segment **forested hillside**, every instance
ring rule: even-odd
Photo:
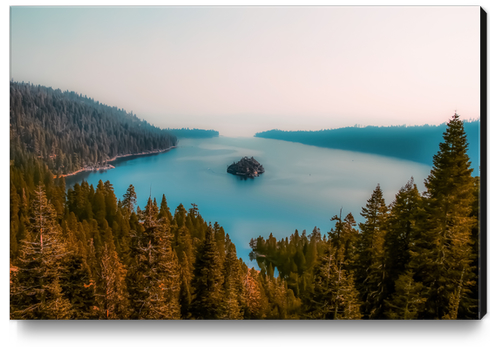
[[[480,230],[478,222],[480,191],[478,177],[472,177],[463,123],[456,114],[448,124],[438,151],[433,160],[433,168],[425,183],[427,191],[421,195],[411,180],[399,191],[393,204],[385,204],[380,184],[376,187],[361,214],[365,220],[357,226],[352,214],[334,216],[335,227],[325,236],[316,228],[309,236],[296,232],[289,238],[277,241],[272,234],[266,240],[258,234],[251,242],[251,258],[257,260],[260,270],[249,269],[237,256],[234,243],[218,223],[207,223],[195,204],[188,211],[180,204],[172,215],[163,194],[158,205],[156,197],[147,197],[145,209],[138,208],[135,189],[131,184],[122,199],[118,200],[111,183],[99,181],[97,188],[83,182],[66,191],[64,177],[55,178],[45,161],[30,151],[25,151],[10,162],[10,318],[15,319],[476,319],[484,313],[478,305]]]
[[[478,224],[480,191],[479,177],[472,177],[469,159],[466,153],[467,144],[462,122],[456,114],[448,124],[438,151],[433,160],[433,168],[425,183],[427,191],[421,194],[412,180],[402,187],[391,204],[385,202],[380,184],[376,187],[360,215],[365,219],[358,226],[351,213],[334,215],[331,219],[336,225],[325,238],[316,227],[310,235],[295,233],[288,238],[277,240],[272,234],[266,239],[260,237],[251,239],[251,259],[256,259],[263,272],[270,276],[277,270],[279,274],[302,302],[302,317],[314,319],[476,319],[484,313],[478,302],[479,265],[478,261],[480,229]]]
[[[16,319],[232,319],[289,318],[298,317],[299,302],[282,279],[265,278],[237,258],[234,244],[219,224],[206,223],[195,205],[188,211],[181,205],[171,215],[164,194],[159,207],[155,198],[148,198],[145,210],[135,209],[137,197],[133,187],[129,187],[122,201],[118,201],[109,181],[100,181],[95,189],[85,182],[69,190],[65,203],[63,195],[57,195],[63,187],[53,188],[48,196],[40,185],[26,197],[18,197],[14,188],[10,193],[14,224],[20,214],[22,232],[11,232],[11,318]],[[64,204],[63,209],[56,210],[53,200]]]
[[[359,127],[348,127],[336,129],[313,131],[291,131],[271,130],[254,134],[257,137],[297,142],[309,145],[384,155],[431,165],[433,156],[437,151],[447,124],[436,125],[413,126],[399,126],[379,127],[375,126]],[[464,129],[467,135],[468,147],[468,152],[474,171],[474,175],[479,175],[480,121],[464,121]]]
[[[122,200],[117,200],[111,183],[100,181],[96,188],[84,182],[66,191],[64,175],[86,165],[93,165],[114,156],[166,148],[176,143],[175,134],[155,128],[122,110],[102,105],[78,94],[11,82],[10,233],[10,318],[15,319],[230,319],[297,318],[300,303],[282,279],[267,279],[237,258],[234,244],[219,224],[206,223],[195,205],[188,212],[181,204],[172,215],[163,196],[160,205],[149,197],[144,211],[137,207],[137,195],[131,185]],[[183,130],[195,134],[195,130]],[[203,134],[215,134],[209,130]]]
[[[96,166],[119,155],[134,154],[143,152],[167,149],[177,143],[177,137],[168,131],[160,129],[121,109],[108,106],[76,93],[22,83],[10,82],[10,155],[12,160],[17,160],[19,156],[31,154],[43,161],[54,174],[67,174],[89,165]]]

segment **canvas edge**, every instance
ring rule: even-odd
[[[478,282],[479,280],[479,306],[478,319],[482,319],[487,314],[487,217],[486,213],[487,209],[487,205],[486,201],[487,195],[487,164],[486,160],[487,148],[487,60],[487,12],[480,6],[480,111],[481,115],[480,120],[480,202],[480,214],[479,219],[480,229],[479,240],[480,246]]]

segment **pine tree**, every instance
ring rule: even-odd
[[[157,220],[158,210],[149,197],[146,208],[143,212],[144,229],[143,233],[134,233],[132,252],[133,263],[128,276],[130,298],[134,311],[132,317],[139,319],[180,319],[180,311],[179,297],[180,289],[180,271],[177,259],[171,247],[171,236],[168,224],[163,224]]]
[[[106,215],[105,194],[106,196],[105,187],[102,181],[103,180],[99,180],[95,194],[94,198],[93,209],[95,212],[95,217],[100,227],[106,219]]]
[[[185,225],[177,229],[175,241],[175,249],[180,261],[184,253],[185,253],[188,260],[191,271],[192,273],[193,269],[195,260],[194,252],[194,248],[192,243],[192,239],[189,231]]]
[[[175,239],[175,251],[177,255],[180,266],[180,276],[181,286],[180,301],[182,318],[190,318],[190,306],[192,299],[193,288],[191,284],[192,280],[192,275],[194,271],[194,264],[195,260],[194,249],[189,231],[186,226],[183,226],[177,230],[177,237]],[[171,219],[164,219],[165,221],[169,221]]]
[[[223,315],[223,319],[243,319],[243,311],[242,307],[243,303],[243,293],[242,272],[236,254],[236,248],[231,242],[227,242],[227,250],[224,265],[224,293],[225,311]]]
[[[386,283],[389,294],[395,291],[395,281],[400,275],[404,273],[411,259],[409,249],[414,240],[414,230],[422,224],[421,217],[422,219],[421,207],[422,201],[417,188],[412,179],[396,194],[395,200],[392,205],[391,209],[387,222],[387,230],[384,247],[386,256],[386,271],[387,269]]]
[[[56,320],[71,319],[74,313],[74,310],[69,300],[65,298],[62,292],[62,289],[59,282],[59,278],[55,278],[50,285],[49,296],[48,294],[47,299],[43,308],[46,314],[46,318]]]
[[[68,319],[73,315],[70,303],[64,296],[60,287],[60,278],[65,268],[68,251],[59,226],[56,222],[54,209],[47,200],[46,195],[42,186],[38,186],[33,194],[30,229],[21,244],[19,255],[17,277],[19,283],[16,292],[12,294],[13,309],[12,316],[17,319]]]
[[[90,238],[89,242],[88,242],[86,259],[87,269],[88,269],[90,278],[97,283],[101,282],[100,281],[100,277],[99,279],[100,272],[98,268],[98,261],[95,247],[93,238]]]
[[[220,226],[216,221],[213,227],[214,231],[214,236],[217,247],[220,254],[220,258],[224,261],[225,253],[225,233],[223,227]]]
[[[361,302],[359,298],[359,293],[355,287],[355,282],[354,275],[347,270],[342,278],[341,295],[341,304],[343,309],[337,319],[358,320],[362,318],[361,311]]]
[[[337,248],[340,246],[341,240],[341,234],[343,229],[342,212],[342,208],[340,211],[340,216],[336,215],[331,218],[330,221],[335,221],[335,229],[331,229],[331,230],[328,234],[328,239],[332,244],[332,246]]]
[[[350,268],[354,260],[356,249],[356,244],[358,236],[358,231],[353,227],[356,226],[356,222],[352,214],[348,213],[346,217],[342,221],[341,215],[342,209],[339,216],[336,215],[331,218],[331,221],[336,221],[335,228],[331,230],[328,234],[328,239],[332,244],[332,246],[338,248],[342,247],[344,256],[344,262],[346,266]]]
[[[263,289],[260,283],[258,273],[253,268],[248,270],[245,276],[244,285],[245,308],[244,317],[247,319],[263,319],[267,310],[267,302],[263,292]]]
[[[363,304],[362,311],[364,317],[372,319],[380,318],[383,311],[383,303],[387,296],[387,290],[384,284],[386,276],[385,261],[383,244],[386,231],[386,225],[387,209],[379,183],[367,203],[362,209],[361,216],[365,217],[365,222],[359,224],[360,228],[360,232],[358,240],[358,254],[355,266],[357,287],[360,293]]]
[[[315,319],[361,319],[359,294],[354,284],[354,277],[352,273],[345,268],[345,262],[343,245],[334,246],[334,242],[328,241],[326,252],[319,263],[315,266],[313,274],[313,291],[306,297],[305,304],[307,317]]]
[[[309,319],[325,319],[330,318],[331,320],[330,314],[332,310],[333,293],[332,288],[332,283],[335,276],[334,268],[335,264],[334,254],[331,250],[331,243],[329,246],[328,252],[322,256],[314,267],[312,279],[313,285],[312,291],[306,295],[304,302],[304,312]]]
[[[187,319],[191,318],[191,314],[192,292],[193,292],[192,285],[192,273],[186,253],[184,252],[182,255],[182,260],[180,260],[180,278],[181,286],[179,299],[181,310],[181,315],[182,319]]]
[[[164,193],[162,196],[162,197],[159,214],[158,217],[159,219],[164,217],[167,218],[169,223],[173,222],[172,221],[172,216],[169,207],[168,208],[166,197]]]
[[[105,200],[106,218],[110,227],[112,227],[113,222],[117,213],[117,198],[114,192],[113,186],[109,181],[105,181],[107,182],[104,182]]]
[[[279,278],[273,278],[267,277],[264,281],[264,287],[265,295],[268,301],[271,308],[266,318],[269,319],[285,319],[289,318],[288,306],[287,285],[285,281]]]
[[[479,222],[474,224],[472,231],[472,243],[473,261],[471,266],[475,268],[475,274],[477,274],[476,283],[472,288],[472,292],[469,299],[475,304],[472,305],[468,305],[468,309],[478,313],[479,297],[479,293],[482,281],[482,276],[478,275],[482,273],[482,264],[480,264],[481,245],[480,241],[481,235],[481,219],[480,202],[481,198],[480,185],[480,177],[474,177],[474,199],[471,216],[472,218],[476,218]],[[472,313],[468,315],[465,311],[464,316],[468,316],[473,319],[477,318],[481,318],[478,314]]]
[[[134,187],[131,183],[126,192],[123,196],[122,204],[123,208],[130,212],[133,212],[136,204],[137,198]]]
[[[224,294],[223,281],[224,283],[223,270],[223,266],[216,243],[214,239],[213,230],[210,225],[206,231],[204,242],[197,254],[195,266],[195,273],[193,283],[195,297],[191,305],[191,311],[194,318],[199,319],[221,319],[224,309],[224,303],[223,298]]]
[[[453,317],[458,316],[452,313],[466,311],[471,307],[470,290],[475,285],[471,234],[477,218],[471,215],[474,198],[474,184],[471,175],[472,171],[467,153],[468,144],[466,140],[463,123],[456,113],[448,123],[443,136],[444,142],[440,143],[438,152],[433,158],[433,167],[429,176],[425,181],[426,189],[424,209],[425,215],[425,224],[416,236],[414,245],[411,250],[412,260],[409,267],[414,270],[414,278],[424,284],[427,298],[424,315],[420,318],[431,319],[440,319],[448,316]]]
[[[174,215],[173,219],[176,223],[178,227],[181,227],[185,225],[186,218],[187,214],[187,212],[183,205],[181,204],[179,204],[174,213]]]
[[[82,256],[77,254],[70,254],[66,263],[66,268],[60,279],[60,284],[65,297],[71,304],[73,308],[73,319],[92,319],[97,317],[94,307],[96,306],[95,289],[95,281],[90,277],[90,273],[87,265]]]
[[[127,271],[121,262],[115,248],[110,228],[107,236],[107,240],[104,244],[100,261],[98,275],[99,281],[96,286],[98,299],[99,318],[104,319],[124,319],[128,318],[129,312],[129,305],[127,289],[125,280]]]
[[[130,224],[130,218],[123,215],[124,210],[118,208],[114,219],[113,226],[114,236],[118,253],[123,263],[127,265],[130,259],[130,245],[131,241],[130,232],[131,227]]]
[[[415,282],[413,278],[413,272],[409,270],[398,278],[395,283],[395,291],[392,297],[387,303],[387,317],[390,319],[402,319],[404,320],[417,319],[424,308],[424,304],[427,299],[423,297],[423,291],[424,287],[422,283]]]

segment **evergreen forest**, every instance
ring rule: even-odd
[[[256,137],[296,142],[308,145],[375,154],[413,161],[432,166],[432,156],[437,152],[439,143],[446,128],[446,123],[438,125],[408,126],[390,126],[386,127],[370,126],[363,127],[357,126],[315,131],[293,131],[269,130],[255,134]],[[480,128],[480,120],[464,121],[464,129],[467,137],[468,147],[467,153],[470,158],[474,176],[479,174]]]
[[[433,157],[433,167],[429,176],[425,181],[426,191],[421,194],[412,179],[400,189],[391,205],[385,202],[381,186],[377,185],[362,211],[363,223],[357,223],[351,213],[334,215],[330,220],[335,222],[335,227],[322,237],[317,227],[308,235],[297,231],[288,238],[278,240],[271,234],[266,240],[261,236],[252,239],[250,258],[255,259],[266,276],[272,277],[276,270],[302,304],[301,317],[315,319],[475,319],[480,317],[478,298],[479,272],[479,204],[480,198],[479,177],[473,177],[467,152],[468,145],[462,122],[456,113],[448,124],[437,154]]]
[[[97,167],[116,157],[164,150],[176,145],[179,138],[199,138],[219,136],[218,131],[198,129],[160,129],[139,118],[131,112],[102,104],[88,97],[72,92],[24,83],[10,82],[10,160],[18,160],[15,165],[19,168],[19,157],[31,154],[40,159],[55,174],[66,174],[75,172],[86,167]]]
[[[363,222],[357,223],[351,213],[340,212],[332,218],[336,226],[325,235],[316,227],[309,235],[296,231],[288,238],[277,240],[272,234],[266,239],[259,235],[251,240],[250,258],[256,260],[259,269],[250,269],[236,254],[236,247],[219,222],[209,223],[194,203],[188,210],[181,204],[172,213],[167,204],[166,197],[143,197],[140,209],[135,188],[131,184],[122,198],[117,200],[112,183],[99,181],[96,187],[84,181],[67,190],[62,173],[69,173],[84,165],[93,164],[120,154],[167,148],[176,144],[176,136],[152,126],[121,110],[103,105],[76,94],[18,83],[11,83],[10,240],[10,318],[23,320],[78,319],[476,319],[480,317],[478,297],[479,274],[479,177],[473,177],[464,125],[456,113],[447,124],[429,176],[425,181],[426,192],[421,193],[412,180],[402,187],[391,204],[385,202],[381,186],[377,185],[362,211]]]

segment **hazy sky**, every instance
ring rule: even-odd
[[[479,6],[467,7],[155,7],[149,8],[11,7],[11,50],[10,77],[14,79],[79,92],[106,104],[123,108],[160,127],[193,127],[219,130],[224,136],[250,136],[259,131],[275,128],[287,130],[332,128],[355,125],[439,124],[448,120],[456,109],[463,119],[480,118]]]

